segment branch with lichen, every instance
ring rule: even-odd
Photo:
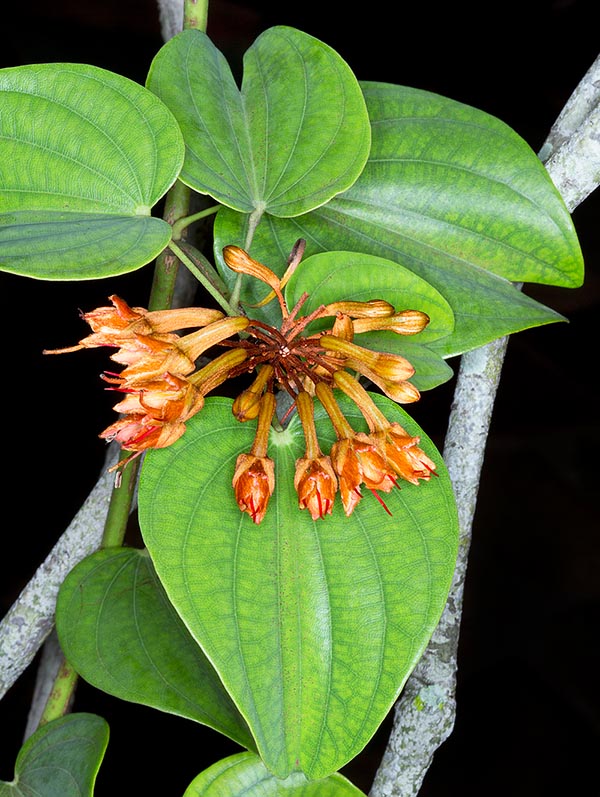
[[[451,733],[455,722],[456,704],[455,696],[458,646],[465,579],[480,477],[493,408],[508,340],[503,338],[462,356],[448,425],[443,454],[453,485],[459,511],[460,543],[456,569],[445,610],[425,652],[415,668],[395,708],[393,725],[385,752],[370,792],[370,797],[416,797],[436,751]],[[539,155],[571,213],[600,183],[600,56],[584,76],[555,122]]]

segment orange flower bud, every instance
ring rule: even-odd
[[[429,316],[422,312],[414,310],[408,310],[385,317],[378,317],[358,318],[353,323],[355,334],[372,331],[387,330],[402,335],[413,335],[419,333],[429,324],[430,320]]]
[[[233,370],[242,364],[247,359],[247,352],[242,349],[234,349],[228,350],[211,361],[189,377],[189,381],[196,385],[202,394],[206,395],[229,378]]]
[[[274,468],[274,462],[268,457],[256,456],[252,454],[243,453],[238,456],[232,482],[236,500],[241,511],[249,514],[254,523],[258,524],[264,519],[269,500],[274,490],[275,483]]]
[[[335,315],[340,312],[349,316],[354,319],[381,318],[392,316],[396,310],[389,302],[382,300],[371,300],[366,302],[354,301],[341,301],[328,304],[322,314],[323,316],[330,315]]]
[[[224,313],[218,310],[214,309],[194,307],[187,307],[153,311],[147,311],[146,319],[151,326],[154,333],[162,333],[191,328],[199,328],[207,326],[219,320],[224,318]]]
[[[337,338],[341,338],[347,341],[352,342],[354,334],[353,322],[350,316],[342,313],[338,313],[330,333]]]
[[[261,397],[268,381],[272,378],[274,370],[270,364],[263,365],[251,386],[238,395],[233,402],[232,411],[235,418],[241,422],[255,419],[259,413]]]
[[[280,279],[273,271],[263,264],[253,259],[246,251],[239,247],[234,245],[228,245],[223,248],[223,258],[228,267],[235,272],[250,275],[262,281],[274,289],[279,289]]]
[[[298,494],[299,504],[299,509],[308,509],[313,520],[321,519],[327,514],[331,514],[337,487],[337,480],[329,456],[321,456],[313,459],[306,457],[296,460],[296,469],[294,481],[294,486]]]
[[[229,245],[224,247],[223,252],[223,258],[228,267],[235,272],[250,275],[260,280],[272,288],[272,292],[257,306],[261,306],[269,301],[276,295],[283,311],[286,306],[281,290],[281,280],[273,271],[263,264],[253,259],[246,251],[235,245]]]
[[[351,357],[347,358],[346,365],[350,368],[356,370],[375,381],[373,375],[389,382],[401,382],[405,381],[414,375],[415,371],[411,363],[402,356],[384,353],[380,353],[375,361],[373,361],[373,365],[369,365],[357,358]]]
[[[376,352],[335,336],[331,335],[322,335],[319,342],[325,350],[340,354],[346,357],[348,366],[360,371],[365,367],[391,381],[405,380],[414,374],[414,369],[407,359],[397,354]]]
[[[363,365],[358,370],[375,384],[390,398],[398,403],[411,403],[420,399],[420,392],[413,384],[405,380],[394,381],[385,378],[376,372]],[[349,367],[353,367],[353,362],[350,357],[345,364]]]
[[[245,329],[249,323],[249,319],[244,316],[234,316],[220,319],[197,331],[184,336],[179,339],[179,345],[182,351],[188,356],[190,360],[195,361],[200,355],[213,346],[241,331]]]

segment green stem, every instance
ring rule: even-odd
[[[156,260],[150,296],[149,305],[150,310],[166,309],[171,307],[173,299],[177,274],[179,267],[179,260],[166,247]],[[191,189],[178,180],[177,180],[167,194],[163,216],[164,220],[171,224],[175,224],[180,219],[186,216],[189,211]]]
[[[230,295],[228,287],[219,275],[214,267],[202,253],[195,246],[180,239],[176,244],[179,248],[192,262],[202,273],[216,291],[227,301]]]
[[[257,208],[248,216],[248,224],[244,246],[245,251],[249,252],[250,248],[255,232],[264,212],[264,208]],[[244,275],[240,273],[237,276],[230,298],[230,305],[237,311],[239,304]]]
[[[119,473],[119,481],[112,493],[100,548],[120,547],[123,543],[130,514],[140,462],[139,457],[130,461]],[[123,451],[123,455],[131,455],[131,452]]]
[[[237,315],[238,313],[234,311],[233,306],[213,284],[211,280],[188,256],[175,242],[171,241],[168,246],[177,256],[182,263],[192,272],[207,291],[218,303],[225,311],[229,315]]]
[[[182,233],[190,224],[214,214],[218,211],[221,205],[214,205],[195,213],[181,218],[172,225],[173,229],[172,238],[177,241],[181,238]]]
[[[184,29],[197,29],[206,32],[207,27],[208,9],[208,0],[184,0],[184,14],[183,25]]]
[[[64,658],[54,682],[53,687],[39,722],[39,727],[53,720],[61,717],[68,713],[79,675],[75,671]]]

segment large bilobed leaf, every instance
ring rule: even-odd
[[[151,91],[124,77],[90,65],[57,63],[30,65],[0,70],[0,269],[41,279],[74,280],[106,277],[135,270],[154,259],[170,241],[171,227],[164,220],[151,216],[151,209],[175,181],[183,163],[184,147],[181,133],[171,112]]]
[[[245,213],[268,213],[286,218],[310,211],[352,185],[364,167],[370,147],[370,124],[361,88],[349,67],[334,50],[313,37],[290,27],[276,26],[262,33],[244,55],[242,87],[240,91],[225,58],[204,33],[196,30],[183,31],[163,46],[151,65],[146,85],[171,108],[181,127],[186,143],[186,159],[180,178],[198,192],[208,194],[225,205]]]
[[[99,551],[81,561],[70,573],[59,591],[56,621],[61,646],[69,662],[84,679],[96,687],[121,699],[146,705],[208,725],[248,748],[254,748],[252,738],[245,723],[229,697],[213,668],[187,631],[166,597],[146,551],[119,548]]]
[[[253,238],[250,254],[282,274],[288,253],[298,237],[307,240],[306,256],[323,251],[343,249],[383,256],[415,272],[439,291],[451,306],[455,316],[454,333],[431,344],[444,358],[475,348],[503,335],[564,318],[523,294],[510,281],[544,283],[567,287],[579,286],[583,278],[583,259],[571,217],[542,164],[526,142],[501,121],[477,109],[425,91],[387,84],[366,82],[362,85],[372,124],[372,148],[366,167],[350,189],[314,211],[291,220],[264,217]],[[225,244],[245,245],[249,218],[222,207],[215,223],[215,257],[225,280],[233,281],[220,255]]]
[[[198,775],[187,788],[183,797],[364,797],[364,793],[351,784],[346,778],[337,773],[316,781],[308,781],[302,773],[296,772],[283,780],[275,777],[267,770],[260,758],[251,753],[241,753],[226,758],[219,761]]]
[[[338,499],[331,515],[314,523],[307,511],[300,511],[293,483],[296,458],[305,455],[302,429],[295,415],[286,430],[270,434],[270,455],[275,460],[276,486],[263,523],[256,525],[238,509],[231,485],[237,455],[251,449],[256,424],[241,424],[233,418],[230,399],[209,397],[203,411],[190,420],[185,436],[167,449],[149,452],[142,469],[138,512],[143,536],[164,589],[190,631],[209,658],[252,731],[261,759],[275,776],[285,778],[297,769],[313,780],[333,774],[362,750],[390,709],[426,645],[445,604],[455,562],[457,539],[456,509],[449,477],[431,442],[396,404],[382,397],[374,398],[389,418],[421,436],[423,449],[437,462],[439,477],[417,486],[406,484],[385,497],[391,516],[368,491],[351,517],[347,519]],[[323,451],[328,451],[336,436],[318,403],[315,416]],[[356,406],[340,397],[341,404],[356,429],[365,428]]]
[[[75,713],[55,720],[39,728],[23,745],[16,760],[13,782],[0,781],[0,797],[79,797],[89,797],[93,794],[96,777],[108,743],[109,731],[107,723],[100,716],[84,713]]]

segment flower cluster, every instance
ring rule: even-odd
[[[226,316],[216,309],[192,308],[153,311],[131,306],[115,295],[110,297],[112,304],[82,315],[93,331],[74,347],[45,352],[60,353],[100,346],[116,348],[110,359],[124,367],[120,373],[104,372],[108,388],[126,394],[113,408],[122,416],[101,433],[102,439],[117,441],[130,455],[117,468],[147,449],[169,446],[184,434],[186,422],[203,407],[205,395],[228,379],[253,372],[253,382],[233,400],[233,415],[241,422],[256,420],[256,433],[251,450],[238,456],[232,482],[237,504],[257,524],[264,518],[275,484],[274,462],[268,455],[269,432],[276,412],[276,390],[285,390],[291,397],[301,422],[306,444],[305,455],[297,460],[294,481],[300,509],[307,509],[314,520],[330,515],[338,492],[346,515],[350,516],[362,497],[361,487],[371,490],[387,511],[379,492],[388,493],[402,480],[415,484],[430,478],[436,467],[419,446],[419,438],[410,436],[398,423],[389,423],[355,375],[364,376],[397,403],[417,401],[420,392],[408,381],[415,370],[401,355],[374,351],[356,344],[354,337],[368,331],[390,330],[403,335],[415,335],[429,323],[428,315],[411,309],[398,312],[385,300],[334,302],[303,316],[299,314],[308,297],[305,293],[290,311],[281,291],[302,257],[304,242],[299,240],[291,255],[283,279],[235,245],[223,249],[224,260],[234,272],[258,278],[272,289],[261,305],[277,297],[283,318],[278,328],[244,315]],[[337,439],[327,455],[321,451],[314,419],[314,400],[318,400],[330,418]],[[343,413],[334,393],[336,389],[347,395],[360,410],[370,431],[356,433]],[[314,333],[307,329],[315,319],[330,319],[329,329]],[[198,368],[198,358],[218,346],[225,350]]]
[[[114,467],[118,468],[147,449],[168,447],[184,433],[186,421],[203,408],[205,395],[228,378],[232,370],[247,357],[243,350],[228,351],[196,371],[196,360],[210,348],[247,327],[249,322],[245,316],[225,317],[221,311],[202,308],[188,308],[154,311],[130,306],[122,299],[114,295],[109,298],[113,306],[101,307],[81,315],[93,331],[75,346],[56,350],[46,350],[45,354],[57,354],[104,346],[117,349],[110,359],[124,367],[121,372],[106,371],[102,376],[109,389],[126,395],[113,409],[123,416],[102,432],[100,437],[108,441],[116,440],[122,448],[134,453]],[[196,330],[183,336],[174,331],[192,328]]]

